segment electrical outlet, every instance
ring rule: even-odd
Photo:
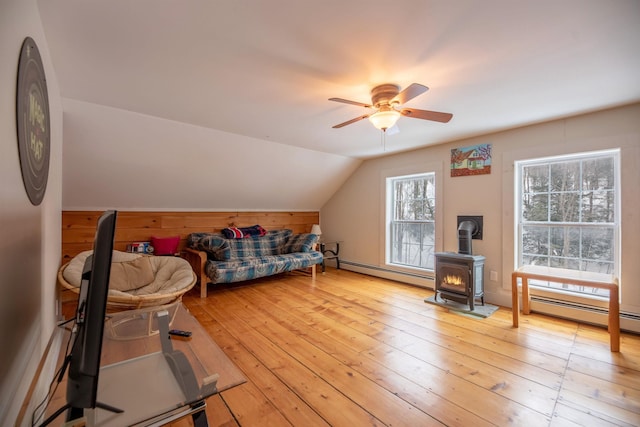
[[[495,271],[490,271],[490,280],[493,281],[498,281],[498,273]]]

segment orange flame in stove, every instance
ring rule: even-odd
[[[443,279],[443,284],[447,285],[460,286],[464,285],[462,278],[460,276],[450,275],[446,275]]]

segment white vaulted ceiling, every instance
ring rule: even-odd
[[[308,1],[294,0],[217,0],[45,0],[38,4],[63,97],[273,142],[356,158],[376,156],[639,101],[640,93],[640,3],[636,0],[546,0],[538,1],[476,0],[339,0]],[[429,91],[406,104],[410,107],[454,113],[451,123],[444,124],[401,117],[398,134],[387,136],[385,153],[380,147],[380,135],[366,119],[338,130],[331,127],[368,111],[360,107],[329,102],[331,96],[369,103],[369,91],[374,85],[389,82],[405,87],[414,81],[431,87]]]
[[[640,101],[640,2],[636,0],[547,0],[525,1],[497,0],[267,0],[37,0],[51,63],[60,89],[64,114],[63,165],[63,209],[218,210],[319,210],[338,190],[359,165],[367,159]],[[371,111],[362,107],[328,101],[333,97],[368,103],[372,86],[391,82],[405,88],[415,81],[431,89],[406,103],[405,107],[453,113],[453,119],[447,124],[400,117],[398,134],[388,134],[383,145],[380,133],[366,119],[337,130],[331,127]],[[375,185],[361,191],[377,192]]]

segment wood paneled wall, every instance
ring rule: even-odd
[[[151,236],[160,237],[166,237],[179,235],[181,239],[179,249],[184,249],[187,235],[193,232],[217,232],[228,226],[243,227],[258,224],[268,230],[291,228],[294,233],[310,232],[312,225],[319,223],[319,212],[156,212],[138,212],[118,211],[114,249],[125,251],[128,243],[142,241],[149,241]],[[92,249],[97,221],[103,211],[62,211],[62,263],[69,261],[72,257],[85,250]]]

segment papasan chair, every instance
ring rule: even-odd
[[[161,306],[181,301],[183,295],[196,284],[196,276],[188,262],[182,258],[170,256],[154,256],[124,252],[113,250],[107,308],[110,311],[130,310]],[[81,276],[85,261],[92,251],[84,251],[77,255],[70,261],[62,266],[58,272],[58,281],[63,287],[76,293],[80,292]]]

